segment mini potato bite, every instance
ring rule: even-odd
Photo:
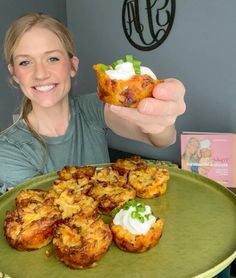
[[[48,192],[40,189],[26,189],[21,191],[20,191],[16,197],[15,202],[16,200],[16,205],[18,208],[21,207],[25,207],[31,204],[41,204],[45,203],[47,195]]]
[[[157,245],[158,242],[161,236],[164,224],[162,219],[158,219],[152,226],[146,235],[135,235],[131,233],[127,230],[122,227],[123,226],[111,224],[111,229],[113,236],[113,238],[116,244],[121,250],[136,253],[142,253]]]
[[[97,173],[91,178],[94,184],[109,183],[110,183],[118,185],[123,186],[126,184],[127,184],[127,177],[119,174],[119,171],[115,170],[110,167],[105,167],[97,171]]]
[[[52,186],[49,190],[47,195],[47,199],[50,199],[55,200],[59,198],[62,193],[66,190],[68,190],[73,191],[76,195],[77,193],[82,194],[86,194],[91,187],[92,185],[88,177],[82,177],[84,178],[76,179],[62,180],[59,179],[55,180]]]
[[[65,167],[57,172],[57,173],[60,178],[60,180],[64,180],[77,179],[85,177],[87,177],[89,178],[93,176],[95,172],[96,168],[97,167],[92,166],[88,166],[87,165],[83,166],[63,166]]]
[[[163,195],[166,191],[167,187],[167,183],[170,177],[169,176],[169,172],[168,170],[163,168],[159,168],[152,166],[148,165],[146,168],[138,170],[131,170],[129,174],[128,181],[129,185],[131,185],[136,191],[138,197],[145,198],[154,198]]]
[[[100,183],[91,188],[88,194],[90,196],[97,200],[99,204],[98,205],[98,211],[102,214],[110,215],[113,209],[121,207],[124,203],[135,198],[136,197],[136,193],[135,189],[128,185],[128,184],[121,186],[114,183]]]
[[[94,200],[93,198],[77,192],[73,190],[65,189],[60,195],[59,197],[54,200],[54,204],[58,207],[62,215],[63,220],[64,219],[72,217],[74,214],[78,214],[84,216],[84,217],[91,216],[96,216],[98,207],[98,201]]]
[[[136,108],[139,102],[143,99],[147,97],[152,97],[152,93],[154,86],[162,81],[157,79],[155,75],[149,68],[140,66],[141,62],[133,59],[133,55],[126,55],[126,60],[120,59],[110,65],[98,64],[93,65],[93,69],[96,71],[97,79],[97,83],[98,93],[99,97],[103,102],[119,106],[129,107]]]
[[[113,169],[119,172],[120,175],[126,175],[132,170],[137,170],[142,169],[147,167],[147,164],[140,156],[134,155],[129,158],[118,159],[111,165],[112,169]]]
[[[24,250],[29,251],[38,249],[46,245],[51,242],[53,236],[53,232],[55,227],[61,220],[61,215],[59,210],[53,205],[30,204],[27,206],[15,209],[15,210],[7,212],[5,219],[4,226],[4,232],[7,240],[11,246],[18,250]]]
[[[146,251],[155,246],[158,242],[162,234],[164,224],[162,219],[154,217],[151,212],[151,208],[149,206],[145,206],[143,203],[139,203],[135,200],[125,203],[122,209],[118,211],[113,220],[111,224],[111,230],[113,235],[113,239],[116,243],[117,247],[124,251],[138,253],[142,253]]]
[[[85,218],[78,215],[75,215],[65,223],[58,226],[54,234],[53,244],[57,257],[68,266],[72,268],[81,268],[94,267],[99,259],[107,252],[110,245],[112,241],[112,235],[109,226],[102,221],[102,219],[98,218],[91,217]]]

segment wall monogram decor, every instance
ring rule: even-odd
[[[126,36],[131,45],[140,50],[146,51],[155,49],[162,44],[167,37],[172,27],[174,19],[175,13],[175,0],[125,0],[123,4],[122,13],[122,19],[123,29]]]

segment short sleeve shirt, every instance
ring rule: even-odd
[[[57,171],[67,165],[83,165],[105,163],[109,162],[109,158],[108,147],[106,137],[107,130],[104,119],[104,105],[97,97],[96,93],[89,94],[70,98],[70,109],[71,115],[67,129],[63,136],[53,137],[48,137],[44,136],[43,138],[47,146],[47,158],[45,161],[45,152],[38,140],[34,138],[23,121],[20,120],[0,134],[0,192],[4,192],[9,187],[16,186],[25,181],[35,176],[51,172]]]

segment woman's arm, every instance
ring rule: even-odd
[[[160,147],[166,147],[174,143],[176,139],[176,133],[175,124],[177,117],[185,112],[186,106],[184,101],[185,89],[182,83],[176,79],[168,79],[157,85],[153,91],[153,98],[146,98],[141,101],[136,109],[116,106],[105,104],[105,120],[107,125],[112,131],[121,136],[131,139],[140,141]]]

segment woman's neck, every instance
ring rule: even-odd
[[[33,105],[33,110],[29,113],[28,118],[30,123],[35,130],[41,135],[51,137],[55,137],[64,135],[67,129],[69,123],[70,115],[69,102],[68,97],[65,101],[53,107],[48,108],[44,108],[37,106]]]

